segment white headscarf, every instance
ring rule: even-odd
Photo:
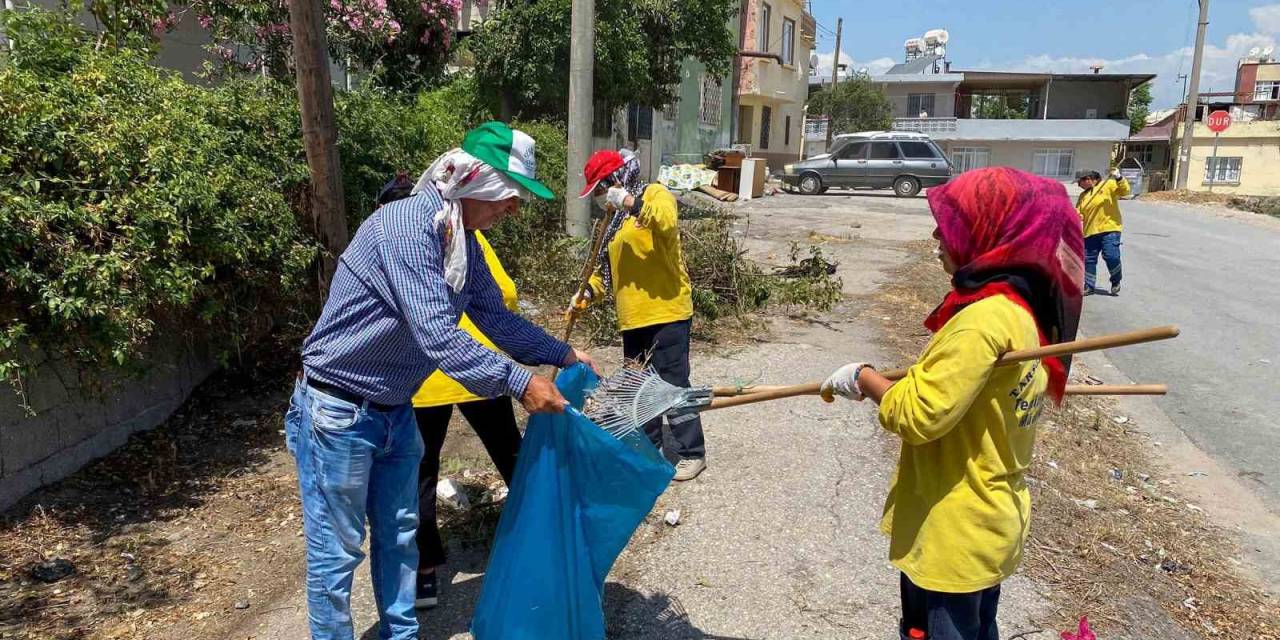
[[[444,206],[435,216],[434,223],[446,225],[444,253],[444,267],[446,280],[453,292],[460,292],[465,284],[467,271],[466,238],[460,199],[465,198],[486,201],[498,201],[516,197],[528,200],[532,196],[527,190],[501,172],[464,151],[456,148],[438,157],[417,181],[412,193],[417,194],[433,183],[444,200]]]

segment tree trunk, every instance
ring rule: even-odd
[[[336,129],[328,53],[324,22],[324,7],[316,0],[290,0],[289,6],[304,145],[311,176],[310,210],[316,236],[325,251],[320,274],[320,283],[323,295],[327,295],[328,285],[336,267],[337,259],[346,248],[349,238],[344,209],[344,201],[339,154],[336,147]]]

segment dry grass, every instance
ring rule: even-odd
[[[1126,628],[1138,613],[1130,609],[1137,595],[1157,602],[1167,615],[1194,636],[1206,638],[1280,639],[1280,606],[1241,574],[1234,541],[1227,532],[1209,522],[1201,510],[1172,492],[1146,438],[1129,422],[1118,424],[1110,401],[1094,398],[1072,398],[1061,409],[1045,415],[1036,447],[1036,462],[1028,474],[1034,501],[1031,532],[1023,569],[1041,584],[1049,586],[1055,619],[1041,621],[1049,628],[1069,628],[1080,615],[1087,615],[1105,635],[1108,628]],[[922,257],[901,268],[873,305],[873,313],[882,319],[886,340],[907,363],[918,353],[929,336],[919,323],[948,289],[944,274],[927,256],[928,242],[912,246]]]
[[[1141,194],[1141,199],[1145,201],[1168,202],[1191,204],[1213,204],[1227,206],[1233,196],[1229,194],[1189,191],[1185,190],[1179,191],[1169,190]]]

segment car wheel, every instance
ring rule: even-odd
[[[820,176],[815,173],[807,173],[801,176],[799,183],[799,189],[802,194],[809,195],[816,195],[825,190]]]
[[[900,197],[908,197],[915,196],[921,189],[919,181],[912,177],[908,176],[901,176],[894,181],[893,187],[896,195]]]

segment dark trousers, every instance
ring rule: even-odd
[[[690,386],[689,376],[690,372],[689,357],[691,320],[685,320],[622,331],[624,357],[630,360],[646,363],[655,370],[663,380],[673,385],[686,388]],[[695,413],[666,418],[671,436],[675,443],[674,450],[664,449],[663,417],[656,418],[644,425],[645,432],[654,444],[665,451],[670,451],[681,459],[706,457],[703,431],[699,415]]]
[[[440,457],[454,405],[440,406],[414,409],[415,416],[424,444],[424,453],[419,470],[419,491],[420,521],[417,538],[420,559],[419,567],[424,569],[445,564],[446,556],[436,519],[436,490],[441,462]],[[517,425],[511,398],[501,397],[456,404],[458,408],[482,442],[498,471],[509,486],[511,482],[522,437]]]
[[[1085,251],[1085,291],[1089,291],[1095,287],[1098,258],[1100,253],[1109,270],[1110,281],[1113,286],[1120,284],[1122,275],[1120,245],[1121,247],[1121,232],[1115,231],[1088,236],[1084,239]]]
[[[917,586],[904,574],[900,574],[900,587],[903,614],[900,629],[900,637],[904,640],[910,638],[910,629],[925,631],[927,640],[999,640],[996,618],[1000,589],[998,585],[976,592],[959,594],[930,591]]]

